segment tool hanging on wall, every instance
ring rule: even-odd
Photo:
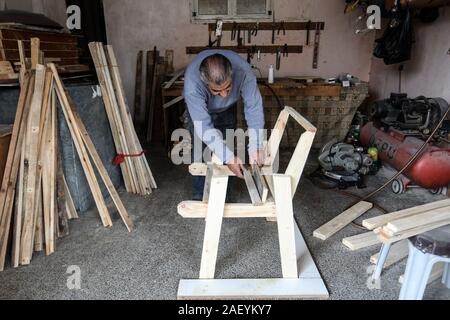
[[[236,39],[237,29],[237,23],[235,22],[233,22],[231,33],[231,41],[234,41]]]
[[[314,46],[313,61],[313,69],[317,69],[318,67],[318,57],[319,53],[320,35],[320,29],[319,25],[316,25],[314,42]]]
[[[306,32],[307,30],[306,37],[306,45],[309,46],[310,42],[310,36],[311,24],[311,20],[308,20],[306,27]]]
[[[248,29],[248,42],[250,45],[251,41],[252,36],[256,37],[258,33],[259,26],[259,22],[257,22],[254,27]]]
[[[281,57],[281,52],[280,48],[277,48],[276,55],[276,70],[279,70],[280,69]]]
[[[217,46],[219,47],[221,46],[222,32],[223,22],[222,20],[218,20],[216,23],[216,28],[215,35],[217,39]]]

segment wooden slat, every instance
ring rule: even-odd
[[[78,219],[79,217],[72,197],[68,186],[67,183],[65,176],[63,175],[64,190],[66,197],[66,205],[67,211],[69,214],[69,219]]]
[[[378,239],[384,243],[391,243],[395,242],[412,237],[419,234],[436,229],[443,226],[450,224],[450,221],[442,221],[437,223],[433,223],[414,228],[398,234],[399,235],[392,236],[382,232],[381,228],[375,229],[374,232],[378,235]]]
[[[117,61],[112,46],[108,45],[106,47],[108,62],[118,102],[121,120],[122,120],[126,137],[126,142],[129,146],[131,154],[141,154],[143,151],[137,136],[132,120],[131,114],[126,99]],[[142,195],[150,194],[152,191],[152,185],[151,180],[153,179],[151,171],[147,170],[148,167],[143,163],[147,161],[144,154],[140,156],[132,158],[132,163],[136,172],[136,178],[140,187],[141,192],[139,193]]]
[[[374,204],[362,201],[353,206],[342,213],[319,228],[313,231],[313,236],[322,240],[326,240],[340,230],[360,216],[372,208]]]
[[[103,225],[107,227],[112,226],[112,222],[102,195],[94,170],[90,161],[89,156],[84,144],[80,133],[75,126],[76,121],[70,107],[70,104],[68,100],[61,80],[54,64],[49,64],[53,73],[56,86],[56,90],[62,109],[70,130],[72,138],[81,162],[86,177],[102,221]]]
[[[324,22],[310,22],[304,21],[298,22],[286,21],[282,22],[278,21],[274,23],[270,22],[258,22],[258,31],[272,31],[273,29],[277,30],[283,27],[286,30],[307,30],[309,24],[310,30],[314,30],[318,27],[320,30],[324,30],[325,24]],[[256,23],[252,22],[240,22],[236,25],[242,30],[247,30],[255,28]],[[232,23],[223,23],[222,31],[232,31],[235,25]],[[215,31],[216,27],[216,23],[208,23],[208,31]]]
[[[299,183],[311,149],[315,135],[315,132],[309,131],[305,131],[301,136],[298,142],[293,155],[289,163],[285,173],[291,177],[291,181],[292,199],[296,192]]]
[[[81,119],[75,109],[75,106],[71,103],[72,112],[76,122],[76,125],[81,134],[81,136],[92,159],[116,207],[121,217],[129,232],[131,232],[133,228],[133,223],[130,218],[127,211],[124,206],[121,200],[119,195],[116,190],[113,183],[110,178],[96,149]]]
[[[253,179],[251,172],[247,168],[243,167],[242,166],[242,170],[244,178],[245,183],[251,199],[253,205],[254,205],[258,206],[262,204],[261,196],[260,195]]]
[[[294,224],[294,219],[291,194],[291,178],[287,175],[273,175],[274,189],[274,195],[276,207],[278,232],[280,252],[283,278],[298,278],[298,273],[295,243]]]
[[[352,251],[371,246],[378,244],[381,242],[378,238],[376,234],[373,232],[366,232],[368,233],[363,233],[355,236],[344,238],[341,242]]]
[[[281,53],[284,47],[281,45],[257,45],[256,50],[261,50],[261,53],[268,53],[275,54],[279,49]],[[247,54],[248,52],[252,52],[253,48],[250,44],[250,46],[240,46],[242,47],[234,46],[223,46],[219,49],[233,51],[237,53],[243,54]],[[206,50],[216,49],[216,48],[197,46],[190,46],[186,48],[186,54],[197,54],[202,52]],[[303,52],[303,46],[299,45],[289,45],[288,50],[289,54],[299,54]]]
[[[114,143],[118,154],[128,154],[128,151],[123,144],[123,132],[120,131],[116,122],[116,116],[112,109],[117,105],[117,102],[113,90],[108,81],[109,73],[107,66],[100,56],[99,47],[98,43],[90,42],[89,46],[96,70],[101,90],[106,113],[109,121]],[[135,193],[136,190],[129,166],[130,166],[130,160],[128,157],[127,160],[120,164],[120,166],[124,180],[126,191]]]
[[[134,104],[133,117],[135,125],[141,124],[139,122],[142,110],[142,82],[143,74],[142,70],[143,64],[143,52],[141,49],[138,53],[136,63],[135,85]]]
[[[38,152],[40,133],[40,115],[44,93],[46,70],[44,65],[36,64],[36,77],[34,91],[31,103],[26,135],[25,161],[28,165],[28,174],[25,188],[24,199],[24,216],[22,233],[20,255],[21,253],[20,261],[22,265],[27,265],[31,262],[36,217],[35,212],[36,189],[38,176]]]
[[[198,300],[212,299],[216,300],[221,299],[227,300],[244,299],[319,299],[328,299],[328,294],[322,280],[314,278],[306,279],[224,279],[202,280],[180,280],[177,296],[179,300]]]
[[[211,182],[211,190],[209,198],[206,220],[204,237],[199,279],[212,279],[214,278],[217,255],[221,228],[224,212],[225,199],[226,195],[228,180],[228,176],[213,176]]]
[[[229,203],[225,204],[223,218],[276,218],[276,210],[274,202],[268,202],[260,206],[254,206],[250,204]],[[200,201],[185,201],[178,204],[177,212],[184,218],[206,218],[207,208],[207,204]]]
[[[423,212],[448,206],[450,206],[450,199],[446,199],[444,200],[438,201],[410,208],[405,209],[387,214],[368,219],[362,221],[363,226],[370,230],[380,227],[384,225],[393,220],[400,219],[406,217],[412,216]]]
[[[39,38],[43,41],[50,42],[57,42],[66,43],[77,44],[79,37],[70,34],[56,33],[44,32],[25,30],[21,30],[13,29],[6,27],[0,27],[0,39],[15,40],[28,40],[35,37]]]
[[[271,167],[274,163],[276,157],[278,153],[279,147],[289,118],[289,114],[286,110],[282,110],[279,115],[272,131],[268,142],[265,149],[265,165]]]
[[[40,39],[38,38],[32,38],[31,41],[31,48],[30,52],[31,60],[31,67],[32,69],[36,69],[36,66],[39,62],[40,41]],[[9,60],[13,58],[11,58],[8,56],[5,57]],[[19,52],[16,53],[19,54]]]
[[[414,228],[433,223],[437,223],[446,220],[450,223],[450,206],[441,208],[435,209],[415,215],[408,217],[403,218],[389,222],[386,226],[387,230],[392,231],[392,234],[397,234]]]

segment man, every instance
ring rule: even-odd
[[[252,67],[242,58],[234,52],[225,50],[208,50],[200,53],[187,68],[185,75],[184,96],[188,113],[188,125],[195,144],[194,133],[212,151],[223,161],[236,176],[242,178],[241,166],[244,162],[224,143],[226,129],[236,129],[236,104],[241,96],[243,100],[245,117],[249,133],[249,144],[248,149],[250,163],[258,163],[261,167],[263,160],[263,139],[264,117],[262,99]],[[193,177],[194,199],[201,200],[204,186],[204,177]],[[193,151],[193,162],[202,162],[201,155],[194,153],[195,145]],[[215,130],[214,138],[204,136],[205,130]]]

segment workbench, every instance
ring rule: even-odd
[[[270,85],[270,89],[266,84],[266,80],[258,80],[258,84],[263,100],[266,123],[266,128],[273,127],[280,111],[285,105],[290,105],[317,127],[317,133],[314,145],[317,148],[334,138],[341,140],[345,138],[356,111],[368,95],[368,83],[362,82],[358,85],[344,88],[339,84],[327,84],[317,78],[298,77],[275,79],[275,83]],[[163,104],[182,96],[183,92],[183,81],[177,81],[168,89],[162,89]],[[238,103],[237,127],[246,129],[242,103]],[[165,116],[165,140],[167,146],[170,139],[169,130],[169,107],[164,110]],[[281,143],[281,147],[296,147],[290,142],[296,142],[295,138],[289,140],[286,136]],[[294,137],[298,136],[298,128],[288,126],[287,131],[289,136]],[[279,99],[282,106],[278,104]]]

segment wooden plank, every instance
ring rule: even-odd
[[[277,30],[283,27],[286,31],[293,30],[307,30],[309,25],[310,30],[314,30],[318,27],[320,30],[324,30],[325,24],[324,22],[312,22],[308,23],[307,21],[296,22],[297,21],[278,21],[274,23],[272,22],[258,22],[258,31],[271,31],[275,28]],[[239,26],[241,30],[252,30],[255,26],[255,22],[239,22],[238,26]],[[228,23],[223,23],[222,31],[232,31],[236,26],[232,23],[226,22]],[[212,32],[216,30],[216,23],[208,23],[208,30]]]
[[[244,178],[245,183],[251,199],[253,205],[258,206],[262,205],[262,201],[259,193],[256,186],[251,173],[248,169],[243,166],[241,166]]]
[[[322,280],[314,278],[304,279],[225,279],[203,280],[180,280],[177,296],[177,300],[199,300],[212,299],[216,300],[263,299],[328,299],[328,294]]]
[[[194,176],[205,176],[207,172],[207,165],[204,163],[194,163],[189,166],[189,173]],[[234,176],[235,174],[229,169],[227,165],[218,165],[215,169],[217,173],[221,175]],[[261,173],[266,176],[272,174],[272,168],[269,166],[265,166],[261,168]]]
[[[133,223],[130,218],[128,213],[123,204],[118,193],[113,184],[94,145],[79,115],[75,110],[75,106],[71,103],[72,112],[75,119],[77,128],[80,132],[81,136],[92,159],[107,189],[123,221],[129,232],[131,232],[133,228]]]
[[[174,50],[168,49],[165,52],[165,59],[166,68],[165,73],[168,74],[173,74],[174,70]]]
[[[278,117],[274,127],[272,131],[268,142],[265,149],[265,160],[264,164],[267,166],[273,166],[276,157],[278,153],[279,147],[289,118],[289,114],[286,110],[282,110]]]
[[[253,164],[252,167],[252,176],[259,194],[261,198],[261,203],[266,203],[268,197],[269,191],[269,189],[265,179],[261,172],[259,167],[257,164]]]
[[[394,236],[391,236],[384,233],[380,230],[382,228],[375,229],[374,232],[378,235],[378,239],[384,243],[391,243],[406,239],[425,232],[450,224],[450,221],[446,220],[447,221],[443,221],[436,223],[425,225],[411,229]]]
[[[64,190],[66,197],[66,207],[67,211],[69,214],[69,219],[78,219],[79,217],[72,197],[66,180],[65,175],[63,175],[63,184]]]
[[[206,204],[207,204],[209,200],[210,190],[212,179],[214,172],[214,167],[212,163],[209,163],[208,166],[207,173],[205,177],[205,180],[203,194],[202,202]],[[205,212],[205,218],[206,216],[206,210]],[[207,209],[207,207],[204,208]]]
[[[180,96],[168,102],[163,104],[163,109],[166,109],[172,106],[173,105],[174,105],[183,100],[184,100],[184,96]]]
[[[101,218],[103,225],[106,227],[112,226],[112,222],[102,195],[94,170],[90,161],[88,153],[82,139],[81,134],[77,129],[75,125],[76,121],[70,107],[70,104],[64,91],[64,87],[54,64],[49,64],[53,73],[55,81],[57,94],[66,120],[68,124],[71,135],[78,154],[91,191]]]
[[[224,213],[224,209],[228,180],[228,176],[213,176],[211,182],[211,191],[209,197],[204,237],[199,279],[213,279],[214,277],[221,227]]]
[[[237,53],[243,54],[247,54],[247,53],[252,51],[254,47],[250,46],[221,46],[220,49],[225,50],[233,51]],[[258,45],[256,50],[260,50],[261,53],[275,54],[278,50],[282,50],[284,46],[274,45]],[[191,54],[197,54],[202,52],[206,50],[211,50],[211,47],[197,46],[187,46],[186,49],[186,54],[190,55]],[[301,54],[303,51],[303,46],[299,45],[288,45],[288,50],[289,54]]]
[[[373,218],[363,220],[362,225],[370,230],[372,230],[382,226],[393,220],[395,220],[415,215],[423,212],[441,208],[443,207],[450,206],[450,199],[443,200],[409,208],[387,214],[378,216]]]
[[[387,268],[392,265],[398,262],[407,257],[409,252],[408,248],[408,244],[407,240],[402,240],[392,245],[389,251],[388,257],[387,258],[384,264],[383,268]],[[379,253],[376,254],[370,257],[370,262],[373,264],[377,264],[378,262],[379,257]]]
[[[25,151],[25,143],[22,143],[22,148],[21,153],[19,173],[17,184],[15,205],[14,212],[13,238],[12,246],[11,261],[13,268],[17,268],[20,263],[20,245],[21,235],[23,216],[23,196],[24,190],[25,168],[25,163],[24,159]]]
[[[291,181],[289,176],[285,175],[280,175],[273,175],[274,189],[274,193],[276,208],[278,233],[282,270],[283,278],[297,278],[298,276],[297,261],[295,243],[294,220],[291,194]]]
[[[260,206],[253,206],[252,204],[230,203],[225,204],[223,218],[276,218],[276,210],[274,202],[268,202]],[[177,213],[184,218],[206,218],[207,210],[207,204],[200,201],[185,201],[178,204]]]
[[[317,130],[316,127],[311,124],[308,120],[299,114],[296,110],[291,107],[286,106],[284,110],[289,113],[289,115],[295,119],[302,127],[305,131],[314,132],[314,134]]]
[[[142,108],[142,79],[143,75],[142,71],[143,61],[143,52],[141,49],[138,53],[136,63],[135,85],[134,104],[133,117],[135,125],[139,127],[141,125],[140,120]]]
[[[36,66],[39,62],[40,41],[40,39],[38,38],[31,38],[31,48],[30,52],[31,58],[31,67],[32,69],[36,69]],[[8,56],[7,59],[10,59]]]
[[[297,262],[299,273],[298,279],[254,279],[246,280],[234,279],[230,280],[226,279],[222,280],[181,280],[179,284],[177,299],[184,299],[269,299],[302,298],[307,299],[311,298],[316,299],[327,299],[329,294],[325,285],[296,223],[294,221],[295,243]]]
[[[24,196],[24,216],[20,251],[21,255],[20,260],[22,265],[27,265],[31,262],[35,225],[35,204],[38,169],[38,151],[40,132],[40,115],[44,93],[46,70],[44,65],[36,64],[36,77],[33,97],[31,103],[29,117],[27,125],[26,139],[25,160],[28,165],[28,173]]]
[[[143,164],[148,162],[141,146],[134,127],[130,111],[127,103],[123,86],[117,61],[114,52],[113,47],[109,45],[105,46],[107,53],[108,63],[110,67],[110,73],[112,77],[113,83],[117,98],[120,113],[120,117],[123,123],[126,141],[132,154],[142,154],[141,156],[132,158],[132,163],[136,172],[136,178],[141,191],[140,195],[146,195],[152,193],[152,184],[151,180],[153,179],[152,174],[148,167]]]
[[[185,69],[184,68],[175,72],[174,76],[164,85],[163,89],[167,90],[167,89],[171,88],[171,87],[178,79],[179,78],[184,75],[185,71]]]
[[[295,150],[286,170],[285,174],[291,176],[291,182],[292,198],[293,198],[297,189],[298,185],[309,155],[313,142],[315,136],[315,132],[305,131],[301,136],[298,142]]]
[[[437,223],[446,220],[450,221],[450,206],[441,208],[435,209],[422,213],[408,217],[392,221],[387,224],[386,228],[394,234],[394,235],[414,228],[433,223]]]
[[[89,43],[89,47],[94,62],[105,107],[113,137],[117,153],[120,154],[130,154],[123,144],[123,133],[119,129],[114,108],[117,104],[116,98],[113,89],[110,85],[109,71],[105,61],[101,59],[100,48],[103,49],[102,45],[95,42]],[[124,180],[126,190],[129,192],[135,193],[136,189],[129,166],[130,166],[130,159],[126,157],[126,161],[122,162],[120,166]]]
[[[359,202],[331,220],[317,229],[313,231],[313,236],[322,240],[326,240],[340,230],[360,216],[372,208],[374,204],[364,201]]]
[[[380,243],[381,242],[378,238],[376,234],[372,231],[364,233],[342,239],[342,243],[352,251],[367,247],[369,247]]]

